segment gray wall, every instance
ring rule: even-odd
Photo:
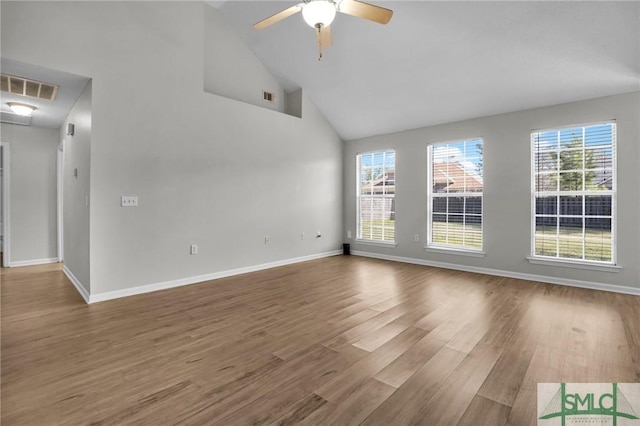
[[[638,166],[640,162],[640,92],[537,109],[424,128],[346,142],[344,158],[345,193],[345,231],[350,229],[355,237],[356,221],[355,185],[356,181],[356,153],[389,148],[396,149],[396,235],[397,247],[391,248],[359,244],[352,239],[353,249],[373,253],[520,273],[634,287],[640,287],[640,222],[637,215],[640,210],[640,192],[638,188]],[[569,125],[611,120],[617,120],[618,176],[618,201],[617,205],[618,241],[617,245],[618,263],[624,269],[616,273],[531,264],[525,258],[530,255],[530,181],[530,133],[532,129],[543,129]],[[433,143],[464,139],[474,137],[484,137],[484,258],[476,258],[425,251],[427,211],[427,146]],[[421,242],[413,242],[413,234],[420,234]]]
[[[91,294],[95,294],[338,250],[342,241],[342,141],[306,96],[302,96],[302,119],[208,93],[203,90],[204,15],[207,5],[197,2],[2,2],[2,54],[11,59],[92,77],[92,94],[90,238]],[[120,195],[138,195],[139,208],[120,208]],[[199,244],[200,254],[189,256],[189,244]],[[237,61],[234,51],[217,60]],[[264,245],[264,235],[271,236],[271,244]],[[312,238],[319,229],[323,238]]]
[[[32,261],[57,257],[57,199],[56,176],[58,135],[56,129],[35,128],[3,123],[0,127],[0,139],[10,144],[10,222],[10,262]]]
[[[90,187],[91,141],[91,82],[89,82],[81,95],[71,110],[60,128],[59,140],[64,140],[63,214],[64,244],[64,264],[89,292],[90,289]],[[67,135],[67,123],[73,123],[75,128],[74,135]]]
[[[244,40],[235,32],[219,10],[207,5],[204,11],[204,90],[208,92],[255,105],[301,117],[295,111],[294,106],[287,105],[292,102],[282,87],[255,55],[252,51],[246,48]],[[264,102],[262,93],[263,89],[275,95],[274,103]],[[228,59],[233,56],[233,60]]]

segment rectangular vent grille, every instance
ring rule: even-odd
[[[275,102],[275,95],[272,93],[265,91],[263,91],[263,100],[267,102],[271,103]]]
[[[18,95],[52,101],[54,100],[58,90],[58,86],[52,84],[40,82],[10,75],[2,74],[0,77],[0,85],[2,91]]]
[[[13,124],[19,125],[30,126],[32,117],[30,116],[23,116],[16,114],[8,112],[2,111],[0,114],[0,122],[4,123]]]

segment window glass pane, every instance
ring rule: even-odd
[[[600,196],[585,196],[585,215],[590,216],[612,216],[612,195],[604,195]]]
[[[567,148],[581,148],[583,145],[582,133],[583,127],[573,128],[560,130],[560,149]]]
[[[443,197],[433,197],[432,208],[433,213],[446,213],[447,209],[447,198]]]
[[[546,131],[544,132],[540,132],[535,134],[534,141],[534,151],[536,152],[548,150],[558,150],[558,131]]]
[[[558,234],[559,244],[559,256],[561,257],[573,259],[583,259],[583,218],[574,218],[560,217],[559,220]]]
[[[608,262],[612,261],[612,256],[611,251],[612,243],[610,233],[608,237],[604,236],[600,239],[587,239],[585,242],[585,259],[588,260]]]
[[[610,146],[613,138],[613,125],[612,123],[590,126],[585,129],[585,146],[587,147],[602,146],[600,145]]]
[[[464,213],[464,198],[462,197],[449,197],[448,200],[448,212],[451,213]]]
[[[535,187],[535,192],[544,192],[557,191],[558,187],[558,173],[541,173],[535,175],[534,179]]]
[[[583,213],[582,206],[583,208],[583,196],[561,196],[559,201],[560,205],[560,215],[574,215],[581,216]]]
[[[556,171],[558,168],[558,156],[556,152],[536,152],[534,155],[534,170],[537,172],[543,172]]]
[[[557,196],[549,196],[547,197],[536,197],[536,214],[543,215],[557,215]]]
[[[561,172],[559,175],[560,191],[583,191],[583,171],[578,172]]]
[[[564,150],[566,151],[561,151],[559,156],[560,168],[562,170],[583,170],[583,150]]]
[[[609,218],[585,218],[585,230],[586,242],[585,255],[587,259],[601,261],[611,261],[612,227],[612,220]]]
[[[470,214],[481,214],[482,212],[482,197],[479,197],[473,196],[471,197],[466,197],[465,209],[465,213]]]
[[[535,243],[535,254],[542,256],[557,256],[557,217],[537,217],[536,220]]]

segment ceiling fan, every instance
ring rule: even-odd
[[[316,30],[316,34],[319,52],[319,61],[322,57],[322,50],[331,46],[332,41],[330,25],[334,19],[337,11],[339,12],[358,17],[382,24],[387,24],[393,15],[393,11],[391,10],[356,0],[304,0],[303,2],[288,8],[254,24],[254,29],[263,29],[299,12],[301,12],[306,23]]]

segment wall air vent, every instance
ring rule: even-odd
[[[26,126],[30,126],[32,117],[30,116],[23,116],[9,112],[2,111],[0,114],[0,122],[10,124],[22,125]]]
[[[273,93],[265,91],[263,91],[263,100],[270,103],[274,103],[275,101],[275,96]]]
[[[54,100],[58,90],[58,86],[49,83],[45,83],[5,74],[1,74],[0,81],[1,91],[7,92],[13,94],[51,101]]]

